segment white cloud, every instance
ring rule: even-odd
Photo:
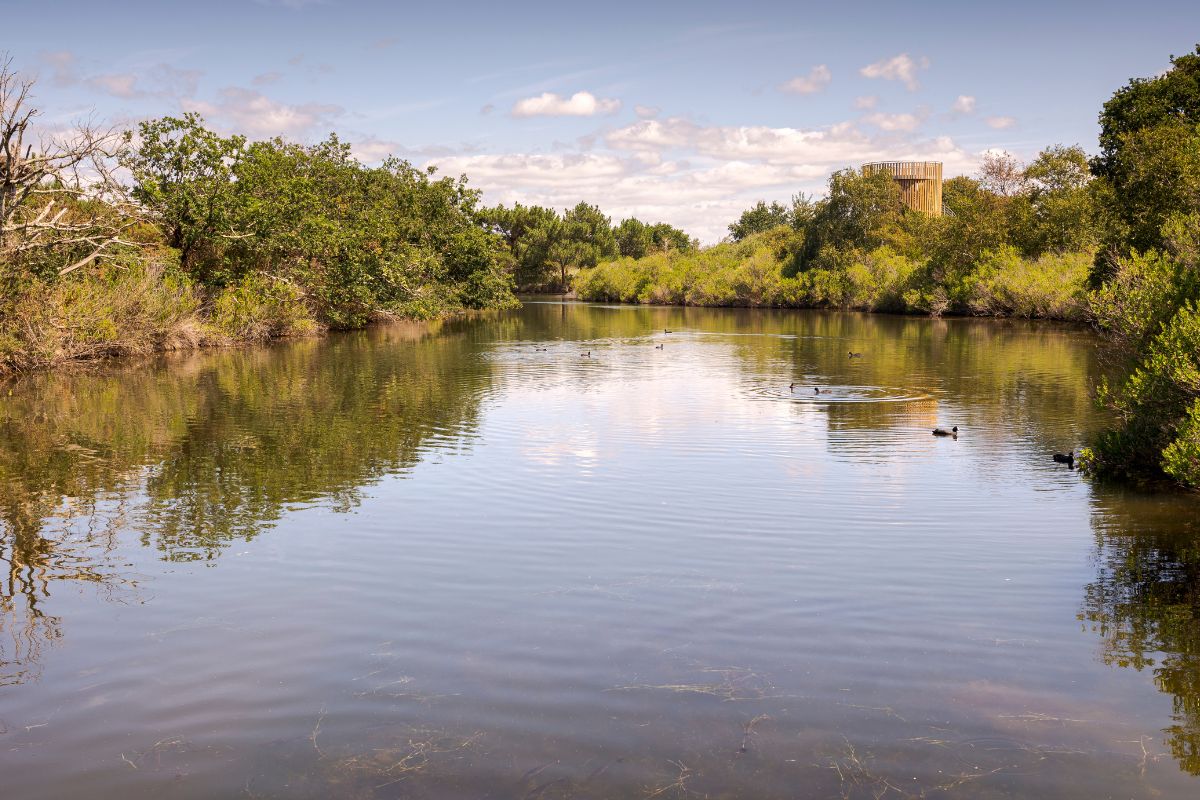
[[[862,110],[867,110],[874,109],[878,104],[879,100],[878,96],[873,95],[857,96],[854,102],[854,108]]]
[[[780,89],[786,92],[800,94],[810,94],[819,92],[826,88],[831,80],[831,72],[825,64],[821,64],[812,68],[807,75],[795,77],[783,84]]]
[[[201,71],[179,69],[166,64],[158,64],[145,70],[139,75],[127,73],[103,74],[90,77],[83,82],[92,89],[123,99],[146,98],[156,98],[176,100],[194,95],[201,75]]]
[[[277,82],[283,77],[282,73],[275,71],[270,71],[255,76],[250,83],[256,86],[263,86],[270,85]]]
[[[1013,117],[1009,116],[990,116],[985,118],[985,124],[991,128],[999,130],[1012,128],[1017,124],[1017,120]]]
[[[951,106],[953,112],[963,115],[968,115],[974,113],[976,106],[976,97],[968,95],[959,95]]]
[[[55,86],[64,87],[73,85],[79,81],[76,71],[76,55],[70,51],[51,51],[39,53],[38,59],[51,68],[51,80]]]
[[[606,137],[606,141],[610,147],[628,150],[651,149],[660,149],[683,146],[690,141],[691,134],[695,126],[684,118],[672,117],[664,120],[646,119],[609,133]]]
[[[898,159],[943,161],[948,175],[973,173],[979,157],[963,150],[949,137],[921,138],[901,126],[869,135],[851,122],[818,129],[757,126],[704,126],[682,117],[642,120],[609,132],[598,147],[585,152],[457,154],[429,159],[448,175],[467,174],[473,186],[483,189],[486,203],[518,202],[565,208],[584,200],[597,204],[615,218],[634,216],[647,221],[667,221],[710,243],[725,235],[727,224],[757,199],[786,201],[795,191],[822,193],[830,171],[871,161]]]
[[[877,112],[863,116],[862,120],[885,131],[912,131],[919,127],[921,120],[919,116],[909,113],[902,113],[892,114]]]
[[[131,98],[140,94],[136,88],[137,77],[131,74],[112,74],[96,76],[88,79],[86,84],[95,89],[120,98]]]
[[[610,98],[598,98],[588,91],[580,91],[565,99],[557,93],[545,92],[537,96],[518,100],[511,112],[513,117],[554,116],[591,116],[612,114],[619,110],[621,104],[619,100]]]
[[[312,103],[292,105],[273,100],[256,91],[239,87],[228,87],[220,91],[220,98],[216,103],[186,98],[182,101],[183,110],[198,112],[215,126],[238,133],[244,134],[253,139],[263,139],[278,136],[303,140],[314,134],[322,135],[332,128],[334,119],[343,114],[343,109],[335,105]]]
[[[660,107],[640,105],[635,105],[634,111],[639,118],[646,119],[650,119],[658,116],[662,112]]]
[[[351,150],[355,158],[366,164],[375,164],[402,150],[401,145],[396,142],[376,139],[372,137],[352,143]]]
[[[919,70],[927,69],[929,65],[929,59],[923,56],[915,60],[906,53],[862,67],[859,73],[865,77],[889,80],[898,80],[904,83],[908,91],[914,91],[920,87],[916,76]]]

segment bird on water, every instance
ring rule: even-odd
[[[818,387],[813,387],[814,394],[818,394],[818,395],[822,393],[822,390]]]
[[[856,352],[850,351],[848,357],[852,359],[855,358],[859,358],[863,357],[861,352]]]
[[[794,392],[795,384],[794,382],[789,384],[789,390]]]
[[[664,334],[671,334],[672,332],[672,331],[668,329],[664,329]]]
[[[655,349],[663,350],[664,349],[664,345],[663,344],[659,344],[655,346]]]
[[[941,428],[937,428],[933,429],[932,434],[934,436],[948,436],[957,438],[958,432],[958,427],[954,426],[952,429],[948,430]]]
[[[1052,456],[1054,462],[1066,464],[1073,467],[1074,458],[1073,451],[1066,454],[1056,453]]]
[[[588,351],[580,354],[580,357],[590,358],[591,354],[590,350]]]

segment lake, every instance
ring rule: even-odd
[[[1087,394],[1104,367],[1089,331],[1047,324],[810,312],[629,307],[530,301],[521,310],[425,325],[401,324],[260,348],[215,351],[24,378],[0,386],[0,779],[4,798],[763,798],[888,797],[1191,798],[1200,795],[1200,504],[1195,496],[1100,486],[1050,457],[1082,446],[1103,422]],[[958,438],[931,436],[932,427],[958,425]]]

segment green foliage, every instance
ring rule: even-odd
[[[1082,252],[1044,255],[1035,260],[1024,259],[1014,247],[1004,246],[997,250],[986,252],[977,266],[956,289],[956,300],[973,314],[1030,318],[1083,319],[1087,308],[1087,278],[1092,261],[1090,253]]]
[[[284,281],[254,274],[249,275],[237,284],[225,288],[213,299],[208,321],[217,335],[236,341],[262,341],[278,337],[310,335],[318,330],[318,325],[309,315],[298,287]]]
[[[297,288],[291,301],[308,306],[297,318],[310,315],[331,327],[359,327],[378,315],[412,312],[429,315],[460,307],[502,306],[512,302],[503,245],[478,210],[478,193],[468,188],[464,179],[440,178],[394,158],[375,168],[364,167],[335,135],[311,147],[278,139],[247,144],[242,137],[223,138],[205,129],[196,115],[142,123],[140,145],[128,161],[141,200],[155,211],[169,243],[180,249],[183,268],[207,289],[268,285],[261,280],[245,283],[255,275]],[[258,325],[244,328],[258,336]]]
[[[133,258],[125,263],[117,262],[73,280],[49,282],[35,280],[7,288],[0,308],[0,372],[29,370],[75,360],[146,354],[158,350],[193,347],[204,342],[206,332],[198,317],[202,297],[189,279],[165,267]]]
[[[848,169],[834,172],[829,181],[829,195],[816,203],[804,228],[805,241],[793,269],[806,270],[815,267],[835,268],[847,266],[862,254],[886,243],[887,238],[899,226],[903,212],[899,187],[889,174]]]
[[[1033,257],[1048,253],[1067,253],[1096,248],[1100,237],[1096,192],[1091,186],[1087,157],[1081,147],[1056,145],[1042,151],[1035,160],[1024,168],[1023,177],[1028,200],[1023,229],[1017,231],[1014,237],[1024,253]]]
[[[1196,312],[1200,297],[1200,49],[1196,53],[1172,59],[1172,68],[1158,77],[1133,80],[1107,102],[1101,115],[1101,155],[1091,164],[1101,186],[1098,196],[1107,204],[1106,258],[1098,261],[1092,279],[1099,284],[1091,298],[1092,311],[1101,330],[1108,334],[1122,360],[1123,374],[1099,388],[1098,399],[1116,414],[1117,424],[1099,438],[1091,454],[1090,468],[1102,473],[1126,477],[1167,476],[1183,485],[1200,489],[1200,315]]]
[[[688,251],[696,249],[696,243],[683,231],[665,223],[649,225],[635,218],[629,218],[622,221],[614,230],[620,257],[642,258],[652,253],[671,250]]]
[[[616,228],[597,206],[580,203],[560,216],[552,209],[517,204],[510,208],[500,206],[482,211],[481,215],[488,225],[502,235],[507,246],[508,259],[518,287],[525,291],[566,290],[570,288],[570,274],[578,270],[593,267],[600,262],[621,256],[639,258],[662,252],[691,252],[699,245],[683,231],[665,223],[647,224],[635,218],[624,219]]]
[[[1153,78],[1135,79],[1114,94],[1101,112],[1100,155],[1092,164],[1093,172],[1109,186],[1106,196],[1110,204],[1113,224],[1106,237],[1107,248],[1119,256],[1131,250],[1142,251],[1163,247],[1162,230],[1168,218],[1176,212],[1189,213],[1200,210],[1200,45],[1194,53],[1172,59],[1172,68]],[[1102,264],[1098,278],[1103,278],[1111,264]]]
[[[755,234],[762,233],[779,226],[788,226],[792,224],[793,218],[792,214],[788,208],[777,202],[773,202],[769,205],[764,201],[758,201],[754,206],[742,213],[738,220],[730,224],[728,228],[730,235],[734,241],[741,241]]]
[[[235,221],[233,173],[245,150],[245,138],[240,136],[222,137],[204,128],[200,116],[190,112],[180,118],[168,117],[141,123],[136,147],[126,153],[124,166],[132,173],[135,183],[134,197],[154,213],[163,228],[169,246],[180,250],[183,268],[194,271],[202,248],[215,243],[223,235],[233,233]]]

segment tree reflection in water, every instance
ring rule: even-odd
[[[1200,776],[1200,520],[1182,514],[1177,498],[1159,498],[1100,490],[1097,495],[1094,523],[1096,534],[1096,580],[1087,586],[1081,618],[1102,637],[1102,658],[1106,664],[1151,671],[1158,690],[1171,695],[1173,724],[1164,730],[1166,743],[1183,770]]]
[[[132,530],[165,561],[213,560],[233,541],[251,539],[294,504],[320,502],[342,512],[356,506],[363,488],[386,474],[406,471],[418,462],[431,435],[458,441],[477,423],[479,399],[491,379],[488,367],[464,332],[465,322],[439,325],[398,325],[322,341],[297,342],[280,347],[190,355],[159,369],[120,364],[87,374],[38,375],[26,378],[0,406],[0,561],[5,574],[0,596],[0,684],[22,682],[36,676],[41,650],[63,636],[62,619],[46,610],[57,585],[84,583],[108,597],[137,587],[114,556],[123,543],[120,532]]]

